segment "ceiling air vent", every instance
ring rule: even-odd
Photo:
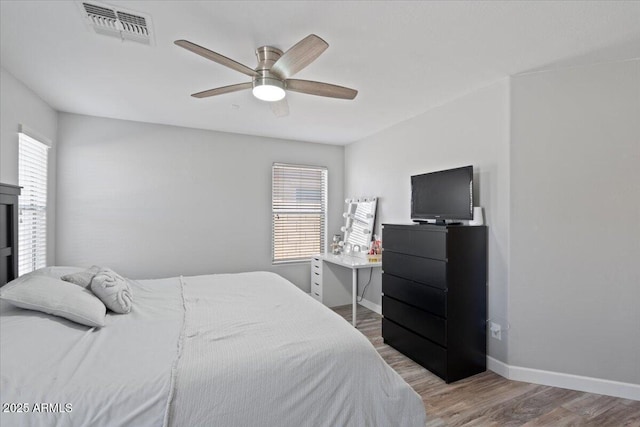
[[[126,11],[121,8],[95,2],[83,2],[78,4],[80,4],[86,22],[96,33],[116,37],[122,40],[127,40],[134,41],[146,44],[152,44],[151,22],[149,17],[139,13],[126,10]]]

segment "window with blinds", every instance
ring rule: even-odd
[[[272,170],[272,243],[273,263],[281,263],[308,260],[314,254],[324,252],[325,242],[327,195],[327,169],[322,167],[302,166],[279,164],[274,164]]]
[[[19,276],[39,268],[46,266],[46,218],[47,196],[47,157],[48,146],[23,133],[19,133],[19,184],[22,188],[19,198],[19,237],[18,268]]]

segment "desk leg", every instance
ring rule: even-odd
[[[358,271],[355,267],[352,270],[352,324],[355,328],[356,326],[356,319],[357,301],[357,297],[358,275]]]

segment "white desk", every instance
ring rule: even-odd
[[[358,270],[365,268],[373,268],[382,266],[382,262],[369,262],[366,258],[344,255],[320,254],[312,257],[311,276],[311,295],[326,305],[331,306],[341,305],[345,303],[345,297],[344,292],[340,290],[340,285],[335,283],[338,279],[334,276],[330,276],[328,271],[324,268],[323,264],[328,263],[346,268],[351,269],[351,300],[353,313],[352,316],[352,323],[355,328],[356,324],[356,317],[358,277]]]

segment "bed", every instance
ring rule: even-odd
[[[19,308],[0,300],[0,394],[3,406],[0,416],[0,425],[9,426],[425,426],[425,414],[422,400],[381,358],[366,338],[342,318],[278,275],[267,272],[238,273],[130,281],[134,304],[131,313],[123,315],[108,313],[103,328],[83,326],[62,318]],[[51,267],[35,273],[58,278],[70,269],[62,267]]]

